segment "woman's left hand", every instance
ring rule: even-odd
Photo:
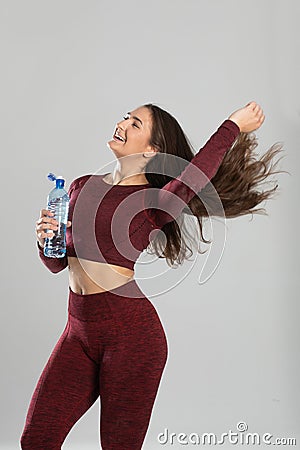
[[[260,127],[264,121],[265,117],[263,113],[262,108],[256,102],[252,101],[242,108],[236,111],[229,116],[229,119],[236,123],[239,127],[241,132],[250,132],[254,131]]]

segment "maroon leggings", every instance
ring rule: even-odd
[[[146,434],[159,385],[168,355],[168,347],[164,329],[154,306],[139,288],[135,280],[131,281],[110,291],[86,295],[79,295],[69,290],[68,319],[64,330],[53,350],[36,385],[28,410],[25,425],[20,441],[22,450],[55,450],[60,449],[68,433],[81,416],[91,407],[100,395],[101,414],[100,419],[100,441],[103,450],[140,450]]]

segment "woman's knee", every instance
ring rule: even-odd
[[[62,443],[60,439],[59,441],[59,436],[55,433],[53,433],[51,439],[39,430],[33,427],[29,428],[26,427],[23,431],[20,440],[21,449],[24,450],[60,450]]]

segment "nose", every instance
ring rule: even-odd
[[[118,128],[124,131],[124,130],[126,127],[126,121],[125,119],[119,122],[117,122],[117,128]]]

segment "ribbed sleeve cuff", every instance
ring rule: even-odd
[[[50,258],[44,255],[44,249],[40,246],[38,241],[35,242],[37,242],[38,252],[40,258],[44,264],[51,272],[56,273],[60,272],[62,270],[68,266],[68,260],[66,255],[62,258]]]
[[[234,133],[235,137],[237,137],[240,132],[241,132],[239,127],[236,123],[229,119],[226,119],[222,124],[221,126],[226,128]]]

